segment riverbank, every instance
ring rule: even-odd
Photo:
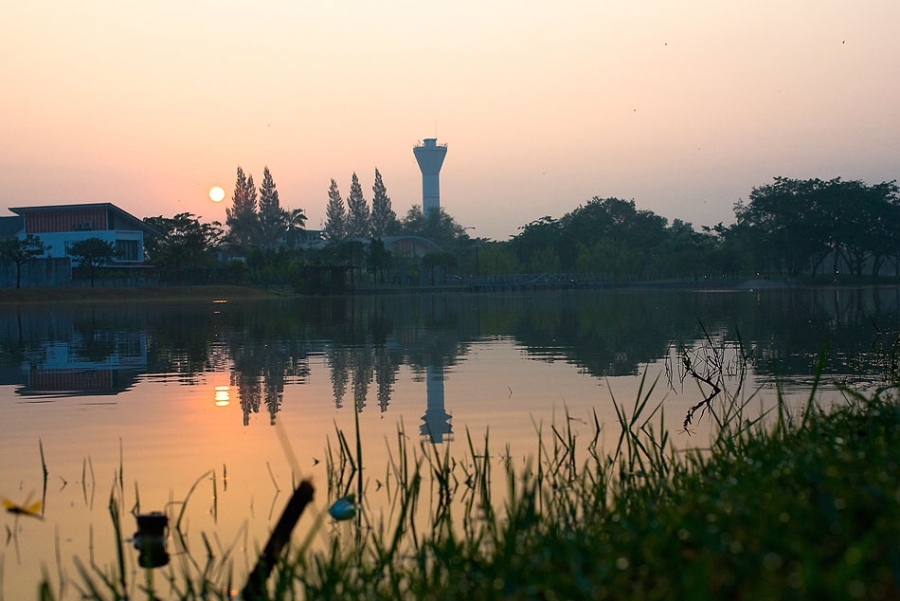
[[[109,303],[132,302],[186,302],[190,301],[209,302],[219,300],[230,301],[278,298],[283,295],[274,292],[246,286],[222,285],[208,286],[164,286],[142,287],[80,287],[0,289],[0,305],[24,305],[62,303]]]

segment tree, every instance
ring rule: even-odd
[[[566,271],[575,270],[582,255],[581,269],[590,268],[583,262],[583,249],[599,242],[605,247],[609,246],[621,250],[623,256],[629,256],[623,265],[631,265],[628,270],[636,274],[644,271],[666,239],[666,219],[648,210],[638,210],[633,200],[624,200],[612,197],[604,199],[595,197],[559,219],[560,231],[556,246],[562,269]]]
[[[292,249],[296,247],[302,232],[305,231],[305,225],[307,221],[307,217],[302,208],[290,210],[287,214],[287,246]]]
[[[892,257],[896,258],[900,249],[900,239],[897,235],[897,231],[900,231],[900,190],[895,181],[881,183],[871,187],[871,193],[880,201],[875,222],[871,224],[869,243],[871,244],[873,257],[872,266],[872,276],[877,278],[880,267],[885,260]]]
[[[456,246],[458,242],[468,239],[465,228],[456,223],[454,219],[442,208],[430,211],[426,217],[420,205],[413,205],[409,210],[401,225],[401,232],[408,235],[416,235],[430,239],[443,248],[448,250]]]
[[[762,270],[786,271],[789,276],[795,277],[808,268],[813,268],[830,252],[834,252],[834,245],[831,241],[836,223],[833,207],[822,203],[830,198],[821,192],[827,183],[820,180],[797,180],[776,176],[774,183],[754,188],[750,194],[748,204],[739,203],[734,207],[738,225],[745,228]]]
[[[345,207],[335,180],[331,179],[328,195],[329,200],[326,209],[326,221],[324,229],[325,236],[328,241],[332,243],[336,243],[341,241],[346,238],[347,227]]]
[[[421,205],[412,205],[403,219],[401,223],[401,230],[403,234],[410,235],[424,236],[426,225],[425,217]]]
[[[258,209],[259,231],[259,240],[262,247],[271,248],[279,246],[284,237],[287,227],[287,213],[281,209],[279,196],[275,183],[267,166],[264,169],[263,180],[259,190],[259,205]]]
[[[509,242],[501,242],[478,239],[475,249],[475,271],[476,275],[489,275],[516,274],[522,272],[522,267]]]
[[[377,237],[372,239],[367,250],[366,258],[369,270],[375,280],[380,279],[381,284],[384,284],[384,272],[386,268],[390,267],[392,260],[392,255],[386,248],[384,242]]]
[[[375,181],[373,187],[373,195],[371,219],[371,225],[372,235],[377,238],[388,235],[392,235],[398,231],[400,225],[396,214],[393,210],[391,204],[391,200],[387,193],[379,170],[375,168]]]
[[[457,264],[456,257],[451,253],[445,251],[435,252],[426,253],[422,258],[422,265],[429,271],[430,279],[433,286],[437,284],[435,276],[435,268],[441,268],[442,279],[446,277],[448,271],[455,268]]]
[[[559,264],[557,249],[561,236],[561,223],[549,216],[545,216],[521,227],[519,232],[509,243],[520,265],[528,271],[540,266],[548,265]],[[551,260],[551,255],[556,258]]]
[[[87,268],[89,272],[91,287],[94,287],[95,272],[100,267],[111,261],[115,257],[116,253],[114,246],[106,241],[94,237],[79,241],[71,244],[66,253],[81,266]]]
[[[39,238],[29,233],[24,239],[12,238],[0,240],[0,258],[5,259],[15,263],[17,271],[16,280],[16,289],[21,288],[21,269],[24,264],[50,250],[50,246],[45,246]]]
[[[257,193],[252,175],[246,177],[241,167],[238,165],[235,187],[232,199],[234,205],[230,208],[226,208],[226,224],[229,228],[229,238],[234,245],[244,249],[256,241],[259,221],[257,211]]]
[[[733,228],[757,256],[764,270],[775,269],[794,277],[807,270],[814,275],[822,262],[829,256],[833,259],[832,270],[837,271],[842,260],[853,274],[860,276],[866,263],[871,262],[873,276],[886,257],[900,222],[898,188],[894,182],[887,182],[871,187],[860,181],[843,181],[839,178],[827,181],[817,179],[801,180],[776,177],[774,183],[754,188],[748,204],[738,203],[735,207],[737,222]]]
[[[841,251],[852,273],[858,277],[862,276],[865,263],[871,262],[872,275],[877,276],[879,268],[891,251],[891,246],[896,238],[896,232],[900,229],[898,188],[894,182],[884,182],[878,185],[868,186],[862,181],[852,181],[842,182],[835,180],[829,184],[837,188],[841,210],[841,227],[836,236]]]
[[[202,223],[190,212],[176,214],[173,218],[166,218],[162,216],[145,218],[144,222],[163,233],[163,235],[150,237],[145,241],[145,248],[149,259],[158,266],[179,271],[185,268],[197,268],[211,265],[216,262],[215,251],[221,239],[223,232],[220,222]]]
[[[370,211],[357,176],[355,172],[352,175],[350,191],[347,201],[347,221],[346,236],[352,238],[367,238],[370,233]]]

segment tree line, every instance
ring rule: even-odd
[[[773,182],[753,188],[746,200],[734,204],[735,223],[695,229],[691,223],[667,218],[637,207],[634,200],[595,197],[559,218],[546,216],[521,226],[517,234],[504,242],[472,237],[443,208],[424,215],[420,205],[413,205],[401,220],[394,211],[381,174],[376,168],[370,207],[355,171],[345,201],[334,178],[329,182],[324,231],[309,235],[304,209],[284,210],[271,172],[266,166],[258,191],[251,176],[238,166],[231,207],[226,208],[226,223],[203,223],[191,213],[145,218],[145,222],[161,234],[144,240],[147,260],[189,282],[199,274],[214,272],[231,280],[268,285],[298,285],[312,267],[342,266],[349,269],[354,285],[425,285],[446,277],[507,276],[526,274],[604,274],[618,282],[691,278],[734,279],[759,276],[790,277],[849,274],[856,276],[900,275],[900,192],[895,181],[870,185],[858,180],[774,178]],[[396,235],[419,236],[433,241],[441,249],[422,257],[401,257],[387,251],[384,239]],[[45,251],[38,239],[2,240],[0,256],[20,267]],[[92,273],[114,257],[114,248],[76,248]]]
[[[651,211],[638,209],[633,200],[596,197],[560,218],[543,217],[520,228],[519,233],[507,242],[486,242],[482,248],[480,266],[483,274],[534,273],[609,273],[618,281],[639,278],[664,280],[673,277],[734,278],[757,275],[793,277],[843,274],[878,277],[889,263],[892,275],[900,275],[900,195],[895,181],[871,185],[858,181],[808,179],[804,180],[776,177],[772,183],[753,188],[746,203],[739,200],[734,206],[735,224],[704,226],[697,232],[691,224],[676,219],[671,222]]]
[[[216,270],[219,276],[265,285],[298,284],[312,268],[342,266],[348,268],[354,283],[389,284],[402,273],[405,283],[420,283],[424,267],[430,274],[437,268],[447,271],[453,269],[460,244],[467,239],[464,228],[442,209],[425,216],[420,206],[413,206],[402,219],[398,218],[380,171],[375,168],[371,207],[356,173],[352,173],[349,194],[344,200],[336,179],[331,179],[327,194],[326,219],[321,232],[306,230],[307,217],[303,209],[283,210],[275,181],[267,166],[264,170],[262,185],[257,189],[253,177],[239,166],[225,225],[218,222],[203,223],[192,213],[182,213],[170,218],[159,216],[143,220],[163,235],[144,241],[148,259],[174,277],[189,280]],[[396,256],[385,249],[384,237],[413,234],[431,240],[444,250],[421,258]]]

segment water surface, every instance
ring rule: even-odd
[[[201,531],[219,554],[232,550],[236,575],[248,569],[298,477],[311,477],[317,488],[317,507],[328,506],[326,453],[336,447],[336,428],[353,438],[357,416],[363,445],[367,511],[377,512],[389,474],[387,449],[399,436],[411,443],[427,442],[464,451],[468,433],[481,446],[487,434],[495,458],[507,453],[521,463],[536,450],[537,433],[565,425],[586,439],[592,435],[595,414],[602,424],[601,441],[613,445],[618,436],[613,401],[630,405],[642,384],[657,383],[650,397],[663,407],[667,427],[677,434],[686,411],[705,394],[689,380],[682,387],[677,376],[678,349],[728,348],[724,369],[737,373],[737,344],[749,360],[743,396],[756,412],[774,404],[776,382],[797,402],[806,395],[821,356],[827,402],[840,402],[834,383],[864,386],[878,378],[883,349],[900,333],[900,288],[887,288],[702,292],[678,291],[610,291],[501,296],[437,295],[302,299],[245,302],[67,305],[0,309],[0,454],[0,495],[17,503],[43,499],[43,520],[3,512],[2,589],[6,599],[31,598],[44,566],[55,589],[68,578],[78,581],[71,557],[113,567],[115,546],[108,508],[111,498],[127,511],[163,510],[174,516],[198,479],[183,521],[192,555],[204,556]],[[673,437],[678,446],[703,445],[708,419]],[[172,541],[172,566],[188,561],[186,552]],[[129,550],[130,582],[143,580]],[[126,514],[124,537],[134,533],[134,521]],[[322,538],[340,533],[337,525],[328,525]],[[79,597],[69,584],[64,598]],[[44,479],[40,446],[49,475]]]

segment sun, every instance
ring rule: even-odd
[[[212,201],[217,203],[222,201],[225,197],[225,193],[224,189],[220,186],[213,186],[209,191],[209,197]]]

